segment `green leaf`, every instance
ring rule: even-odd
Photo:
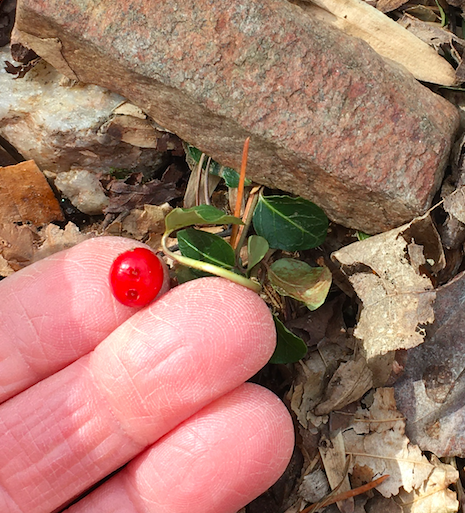
[[[312,267],[304,262],[297,260],[284,258],[274,262],[270,267],[268,273],[269,280],[275,289],[282,295],[289,296],[304,303],[310,310],[314,310],[323,304],[329,291],[332,279],[330,270],[326,266],[322,267]]]
[[[178,208],[175,209],[168,214],[165,219],[165,231],[170,233],[181,228],[193,225],[205,225],[238,224],[243,224],[239,218],[226,214],[221,210],[209,205],[200,205],[188,209]]]
[[[230,188],[237,188],[239,183],[239,173],[230,167],[224,166],[213,160],[211,160],[209,169],[209,173],[216,176],[223,178],[226,184]],[[191,145],[187,145],[187,151],[193,162],[199,164],[202,153],[200,150]],[[206,170],[207,162],[208,158],[205,158],[202,168]],[[251,181],[246,178],[245,181],[245,185],[250,185]]]
[[[306,355],[307,351],[307,347],[304,341],[299,337],[295,335],[285,327],[283,323],[275,316],[273,316],[277,333],[277,343],[276,348],[269,362],[270,363],[278,364],[293,363],[298,361]]]
[[[200,160],[202,153],[199,149],[193,146],[188,144],[187,147],[187,151],[189,156],[198,164]]]
[[[266,238],[271,248],[293,251],[309,249],[319,246],[325,239],[328,227],[328,220],[323,211],[316,205],[309,201],[299,197],[295,198],[287,196],[266,196],[261,195],[253,215],[253,224],[257,234]]]
[[[177,235],[179,248],[183,256],[215,265],[228,269],[233,269],[235,262],[235,256],[233,248],[223,239],[217,235],[192,228],[180,230]]]
[[[372,236],[361,231],[357,230],[356,235],[358,240],[360,241],[365,240],[371,237]]]
[[[251,235],[248,239],[248,262],[247,269],[250,270],[258,264],[262,260],[269,249],[269,245],[266,239],[262,237],[255,235]]]
[[[214,162],[215,165],[210,165],[210,174],[219,176],[224,179],[226,186],[230,188],[237,188],[239,185],[240,174],[236,171],[230,167],[222,166]],[[244,180],[244,185],[248,186],[252,183],[250,179],[246,178]],[[218,169],[215,167],[218,166]]]

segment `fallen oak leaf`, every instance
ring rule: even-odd
[[[371,389],[373,384],[372,373],[368,367],[365,358],[359,354],[356,358],[347,362],[341,364],[333,375],[326,388],[324,400],[316,407],[314,413],[319,416],[327,414],[334,410],[343,408],[347,405],[361,398],[367,391]]]

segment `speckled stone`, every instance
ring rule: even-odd
[[[148,112],[158,123],[228,166],[239,167],[244,138],[251,136],[248,175],[258,182],[303,196],[319,204],[333,221],[371,233],[379,232],[408,221],[428,208],[439,185],[458,123],[458,114],[453,106],[420,84],[405,70],[387,63],[365,43],[314,21],[297,6],[283,0],[142,0],[135,2],[124,0],[19,0],[16,36],[69,77],[103,86],[124,96]]]

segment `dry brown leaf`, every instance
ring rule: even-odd
[[[136,209],[132,210],[123,220],[116,220],[108,226],[105,232],[111,234],[129,236],[134,239],[143,241],[156,251],[161,251],[161,240],[164,230],[164,220],[166,216],[173,208],[167,203],[159,206],[153,205],[144,205],[144,210]]]
[[[15,272],[13,268],[9,265],[7,260],[0,254],[0,276],[5,277],[9,276]]]
[[[102,133],[107,133],[118,141],[122,141],[131,145],[144,148],[157,148],[159,139],[164,135],[153,127],[148,119],[143,119],[129,115],[116,115],[101,127]]]
[[[439,50],[443,45],[447,45],[449,48],[455,43],[459,49],[463,49],[465,41],[454,34],[445,28],[441,27],[439,24],[435,24],[420,20],[406,12],[401,19],[396,22],[420,39],[437,50]]]
[[[24,223],[29,222],[37,226],[41,226],[53,221],[60,221],[64,219],[59,205],[45,177],[33,161],[27,161],[11,166],[0,168],[0,218],[3,223]]]
[[[409,0],[377,0],[375,8],[384,13],[389,12],[398,8],[405,4]]]
[[[356,466],[370,468],[374,476],[389,474],[390,478],[386,480],[377,487],[378,491],[386,497],[398,494],[401,489],[407,493],[415,491],[416,497],[421,497],[425,504],[435,502],[442,506],[449,502],[449,494],[446,490],[449,485],[458,479],[458,472],[450,465],[438,464],[436,460],[428,461],[418,446],[410,444],[405,434],[405,424],[402,414],[397,411],[394,396],[394,390],[390,388],[380,388],[373,393],[373,405],[368,409],[360,407],[354,417],[352,426],[343,432],[346,453],[352,456],[351,465],[351,471]],[[406,512],[412,510],[404,508]]]
[[[326,371],[324,363],[318,353],[312,353],[310,357],[304,361],[300,361],[297,371],[298,375],[295,381],[295,385],[293,389],[290,393],[290,403],[292,411],[296,414],[297,419],[302,426],[307,429],[312,418],[311,413],[320,400],[322,396],[324,388],[324,378]]]
[[[409,493],[401,489],[395,500],[398,504],[402,505],[402,511],[408,511],[408,513],[454,513],[458,511],[459,505],[456,494],[447,487],[456,482],[458,478],[458,472],[450,465],[443,464],[440,460],[433,455],[431,462],[435,467],[435,469],[426,483],[420,490],[414,490]]]
[[[347,470],[346,449],[344,443],[344,439],[340,431],[332,436],[328,439],[323,436],[319,445],[319,450],[329,483],[333,490],[337,488],[337,493],[340,493],[351,490],[351,486],[349,480]],[[354,511],[354,499],[352,498],[337,503],[339,510],[343,513],[350,513]]]
[[[332,259],[338,263],[354,288],[362,303],[359,321],[354,331],[354,335],[361,340],[363,349],[368,360],[398,349],[406,349],[414,347],[422,343],[424,338],[424,326],[434,320],[432,305],[435,298],[434,287],[429,275],[439,272],[444,266],[445,261],[439,236],[429,216],[423,216],[404,226],[345,247],[333,254]],[[417,245],[423,247],[423,259],[419,257]]]
[[[318,469],[305,476],[304,476],[298,490],[299,496],[309,503],[316,503],[322,500],[330,493],[330,489],[327,477],[322,469]]]
[[[443,204],[444,208],[448,213],[459,221],[463,224],[465,224],[465,185],[457,189],[453,192],[444,198],[444,202]]]
[[[87,239],[94,237],[96,235],[92,233],[82,234],[79,229],[73,222],[68,222],[63,230],[55,224],[49,224],[42,230],[40,234],[43,240],[42,244],[40,246],[35,252],[33,259],[34,262],[58,252],[72,247]]]
[[[110,183],[108,187],[110,199],[110,204],[105,210],[106,215],[109,213],[118,214],[122,212],[127,212],[135,208],[142,207],[146,204],[159,205],[181,196],[181,191],[176,188],[176,182],[182,177],[182,171],[177,168],[176,164],[172,164],[167,169],[160,180],[155,179],[145,183],[127,183],[127,181],[115,180]]]
[[[453,67],[432,48],[377,9],[361,0],[293,0],[313,17],[334,26],[348,34],[365,40],[376,52],[394,62],[401,64],[419,80],[449,86],[455,85],[457,81]]]
[[[341,364],[332,377],[325,391],[324,399],[315,409],[315,414],[320,416],[325,415],[334,410],[343,408],[347,405],[361,398],[366,392],[372,388],[373,383],[371,370],[370,370],[364,357],[359,354],[357,358]]]

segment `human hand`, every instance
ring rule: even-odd
[[[120,305],[111,295],[107,278],[112,261],[120,253],[140,244],[123,238],[100,237],[40,261],[0,282],[0,435],[0,512],[5,513],[48,513],[56,511],[123,465],[128,464],[68,510],[74,513],[141,513],[234,513],[266,489],[280,476],[289,460],[293,445],[293,427],[287,410],[273,394],[257,385],[243,383],[265,364],[273,352],[275,341],[273,322],[265,303],[252,291],[219,278],[205,278],[177,287],[140,311]]]

